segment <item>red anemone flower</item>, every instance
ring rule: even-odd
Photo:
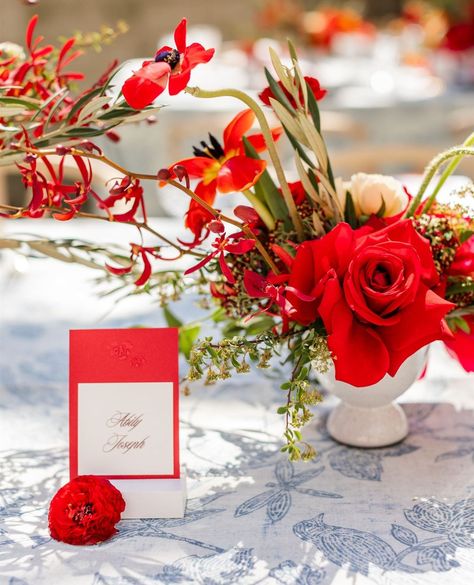
[[[199,148],[194,148],[194,157],[177,162],[170,169],[172,173],[176,166],[184,167],[189,177],[200,180],[195,190],[196,194],[207,203],[213,205],[217,192],[224,193],[241,192],[251,188],[258,180],[266,168],[265,161],[254,159],[246,156],[243,141],[244,134],[251,128],[255,118],[253,111],[249,109],[241,112],[235,116],[225,129],[223,135],[223,145],[210,133],[209,138],[209,145],[202,140]],[[212,215],[207,212],[196,202],[192,201],[187,212],[185,224],[194,234],[198,239],[206,224],[212,219]],[[262,134],[256,134],[246,137],[257,152],[265,151],[266,146]],[[282,132],[281,128],[272,129],[273,140],[277,140]]]
[[[311,89],[316,100],[319,101],[323,99],[327,93],[327,90],[322,88],[319,82],[316,78],[305,76],[304,78]],[[270,87],[268,85],[259,95],[260,100],[267,106],[271,105],[269,98],[276,99]],[[291,94],[290,94],[279,80],[278,84],[280,88],[295,109],[297,105]],[[299,95],[299,100],[300,104],[303,104],[303,94],[300,88]]]
[[[153,61],[149,60],[143,62],[142,67],[126,80],[122,88],[123,95],[130,106],[136,109],[142,109],[149,105],[163,92],[168,84],[169,95],[175,95],[182,91],[189,82],[192,69],[200,64],[209,62],[214,55],[215,49],[205,49],[200,43],[193,43],[187,47],[186,42],[186,19],[182,19],[176,28],[174,34],[176,49],[168,46],[161,47],[156,53]]]

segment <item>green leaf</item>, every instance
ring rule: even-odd
[[[383,195],[382,198],[382,202],[380,207],[376,213],[376,216],[380,218],[384,216],[386,210],[386,206],[385,201]]]
[[[265,170],[254,187],[255,193],[258,199],[266,204],[275,218],[285,221],[285,227],[289,227],[289,217],[285,202],[280,192],[273,181],[269,173]],[[254,159],[260,159],[259,155],[249,141],[244,136],[243,141],[246,155]]]
[[[460,234],[459,239],[461,244],[465,242],[473,235],[474,235],[474,231],[470,230],[465,230]]]
[[[461,294],[465,293],[474,292],[474,282],[468,281],[469,280],[456,279],[456,281],[451,284],[448,288],[446,292],[446,296],[451,296],[457,294]]]
[[[282,414],[286,414],[288,410],[289,409],[285,406],[282,406],[277,409],[277,413],[281,415]]]
[[[197,324],[198,325],[183,326],[179,331],[179,350],[184,354],[186,358],[189,358],[194,343],[198,337],[201,330],[201,325]]]
[[[293,62],[294,61],[298,61],[298,57],[297,52],[293,43],[291,39],[288,38],[287,41],[290,56]]]
[[[274,321],[271,317],[267,316],[258,317],[253,319],[249,324],[246,329],[246,333],[251,336],[260,334],[271,329],[275,325]]]
[[[280,87],[266,67],[264,71],[271,90],[273,95],[275,99],[291,113],[294,114],[294,109],[286,96]]]
[[[321,128],[319,107],[317,101],[311,88],[308,82],[306,82],[308,97],[308,108],[315,127],[320,134]]]
[[[225,310],[221,307],[220,307],[214,311],[211,315],[210,317],[214,323],[219,323],[227,320],[226,313],[225,315]]]
[[[76,128],[72,128],[66,131],[65,135],[69,137],[77,137],[84,138],[100,136],[104,133],[104,129],[95,128],[91,127],[80,127]]]
[[[100,94],[102,90],[102,87],[98,87],[88,92],[78,99],[71,109],[67,118],[67,121],[70,121],[83,106],[90,101],[96,96]]]
[[[168,327],[174,327],[179,328],[183,326],[183,322],[171,312],[171,311],[168,307],[164,307],[163,310],[163,314],[165,318]]]
[[[347,223],[354,229],[356,229],[358,224],[357,223],[357,218],[354,204],[352,196],[349,191],[346,191],[346,197],[344,211],[344,218]]]
[[[4,104],[8,106],[10,105],[15,106],[17,105],[30,110],[38,110],[42,108],[37,102],[27,98],[21,98],[6,96],[0,98],[0,104]]]
[[[53,117],[68,94],[67,95],[67,92],[61,96],[53,106],[50,111],[47,119],[44,126],[45,130],[48,128]]]
[[[311,167],[314,168],[314,164],[308,156],[302,145],[298,142],[294,136],[289,132],[287,128],[284,127],[285,132],[290,142],[293,147],[298,153],[303,161]]]

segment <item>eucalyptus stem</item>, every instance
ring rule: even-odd
[[[214,91],[203,90],[197,87],[186,87],[185,92],[198,98],[232,97],[238,99],[247,105],[255,114],[259,124],[266,143],[267,148],[275,170],[289,214],[300,241],[304,240],[304,228],[289,187],[274,143],[269,125],[263,112],[255,100],[242,91],[231,89],[214,90]]]
[[[245,190],[243,193],[247,199],[251,204],[262,220],[270,231],[273,231],[275,228],[275,221],[272,215],[264,203],[261,202],[256,196],[256,195],[249,190]]]
[[[417,194],[413,200],[405,215],[405,217],[413,216],[421,202],[423,196],[430,183],[440,166],[447,161],[454,158],[459,160],[454,167],[454,169],[464,156],[474,156],[474,148],[466,146],[457,146],[441,153],[434,158],[426,168],[423,180]],[[433,202],[437,194],[437,192],[426,201],[429,202],[428,209]],[[445,182],[449,175],[447,174],[444,180]],[[442,179],[444,176],[443,172]]]

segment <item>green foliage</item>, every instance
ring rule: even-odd
[[[194,323],[184,324],[179,318],[174,315],[168,307],[164,307],[163,312],[166,322],[169,327],[178,328],[179,351],[187,358],[189,358],[194,344],[198,337],[201,330],[201,323]]]

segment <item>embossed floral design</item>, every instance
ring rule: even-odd
[[[277,482],[269,482],[265,485],[271,489],[251,498],[238,506],[234,513],[234,517],[239,517],[250,514],[262,508],[266,507],[266,516],[271,523],[277,522],[283,519],[290,509],[292,504],[292,499],[291,492],[294,491],[303,494],[317,497],[338,498],[343,498],[339,494],[308,488],[299,487],[301,484],[314,478],[324,471],[324,467],[311,469],[295,474],[294,466],[290,461],[283,460],[276,464],[274,472]]]

